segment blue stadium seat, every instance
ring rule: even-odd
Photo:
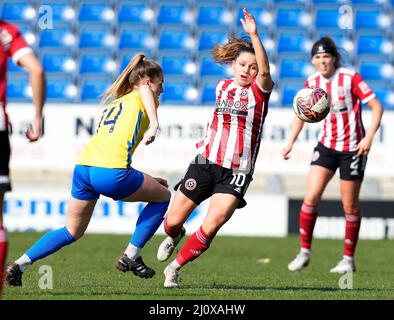
[[[276,28],[307,28],[311,25],[312,17],[306,11],[301,8],[294,8],[288,7],[290,8],[278,8],[276,12]]]
[[[356,30],[363,29],[371,29],[380,30],[389,27],[391,22],[390,19],[389,15],[385,14],[378,10],[359,10],[356,12],[355,21],[355,26]]]
[[[382,105],[385,110],[394,110],[394,90],[389,88],[389,86],[378,84],[373,83],[369,83],[376,96],[380,101]]]
[[[233,22],[233,17],[229,9],[220,5],[200,5],[198,8],[197,20],[197,24],[200,26],[204,25],[217,26],[230,26]]]
[[[268,9],[263,7],[264,6],[256,6],[256,2],[254,4],[247,7],[248,11],[254,16],[257,24],[268,28],[271,29],[271,28],[273,24],[273,14]],[[236,31],[242,30],[240,18],[244,18],[243,9],[246,6],[243,4],[239,4],[236,10],[237,14],[236,22],[237,24],[237,29]]]
[[[378,60],[366,59],[368,60],[361,61],[359,65],[359,71],[363,78],[368,81],[370,80],[375,81],[383,81],[390,82],[394,75],[394,67],[388,61],[382,60]]]
[[[200,77],[204,77],[213,76],[217,78],[223,77],[227,78],[230,74],[230,71],[229,71],[227,66],[223,66],[216,63],[211,55],[204,55],[200,57]]]
[[[110,54],[106,53],[95,53],[93,54],[85,53],[80,55],[80,73],[83,74],[92,73],[113,75],[117,71],[117,67],[116,63]]]
[[[154,16],[154,12],[147,2],[148,1],[123,1],[119,4],[118,17],[118,22],[122,24],[137,24],[139,25],[153,22]]]
[[[283,107],[292,107],[294,97],[299,90],[303,88],[303,82],[297,82],[293,81],[289,83],[288,82],[282,83],[279,94],[280,96],[280,105]]]
[[[212,79],[207,81],[203,81],[200,87],[200,99],[199,103],[200,103],[204,105],[214,105],[216,96],[215,91],[217,83],[217,80]]]
[[[41,60],[42,63],[46,72],[50,73],[73,74],[76,72],[76,62],[70,54],[64,53],[46,53],[42,55]]]
[[[114,50],[116,45],[116,40],[114,36],[110,30],[104,27],[100,28],[95,28],[83,27],[80,29],[79,48],[84,49],[94,49],[98,48]]]
[[[245,7],[249,8],[250,6],[257,5],[261,7],[268,6],[270,1],[268,0],[233,0],[234,5],[235,4],[239,4]]]
[[[205,51],[212,50],[216,44],[225,44],[228,40],[229,37],[228,30],[224,28],[221,29],[216,27],[215,28],[203,29],[199,30],[198,35],[198,50],[201,51]]]
[[[81,102],[88,102],[97,103],[101,101],[101,98],[104,93],[112,84],[112,79],[110,78],[96,77],[92,78],[82,78],[81,85]]]
[[[45,0],[39,9],[38,14],[39,19],[44,19],[44,22],[49,23],[48,17],[51,12],[52,23],[57,27],[62,26],[66,26],[70,27],[76,20],[75,18],[76,14],[75,10],[71,4],[66,2],[62,0]]]
[[[186,31],[182,28],[170,27],[162,27],[159,32],[159,37],[158,42],[159,40],[158,50],[184,50],[188,51],[195,48],[196,43],[190,32]]]
[[[108,3],[97,1],[99,2],[80,2],[80,9],[78,17],[78,21],[81,23],[96,23],[94,24],[103,23],[113,23],[115,18],[115,12]]]
[[[187,76],[190,80],[190,77],[194,77],[197,71],[197,67],[195,63],[191,57],[181,54],[173,54],[171,55],[164,55],[159,58],[159,62],[162,67],[165,76]]]
[[[121,73],[124,69],[130,62],[136,54],[141,52],[141,50],[131,51],[123,51],[122,49],[122,53],[120,57],[120,64],[119,73]],[[150,51],[144,50],[143,52],[146,56],[149,59],[153,59],[153,53]]]
[[[45,48],[60,48],[62,49],[75,47],[76,39],[74,35],[69,29],[65,28],[55,28],[53,29],[45,29],[40,33],[39,46],[40,49]]]
[[[337,29],[339,28],[339,24],[340,14],[338,9],[336,8],[331,9],[320,8],[322,9],[317,9],[315,15],[315,25],[316,29],[326,29],[330,28]]]
[[[9,101],[26,102],[31,102],[32,100],[31,89],[28,78],[26,77],[10,77],[7,81],[7,98]]]
[[[4,1],[2,6],[0,2],[1,10],[0,15],[2,19],[8,21],[12,23],[32,23],[36,21],[37,15],[33,5],[29,3],[22,1],[11,1],[7,0],[9,1]]]
[[[48,102],[67,102],[69,103],[78,101],[78,88],[71,79],[68,78],[56,77],[51,78],[50,76],[47,80],[46,96]]]
[[[12,60],[13,59],[8,59],[8,64],[7,69],[9,73],[23,74],[27,74],[27,70],[15,64]]]
[[[146,50],[144,49],[150,50],[154,49],[156,45],[156,41],[150,28],[138,27],[128,27],[120,30],[119,35],[120,33],[119,45],[119,49],[131,49]]]
[[[289,33],[291,32],[284,33],[284,32],[279,34],[277,49],[278,53],[300,53],[309,52],[312,44],[308,37],[305,33],[297,32],[299,33]]]
[[[314,68],[306,57],[296,57],[298,58],[291,57],[285,58],[280,58],[279,65],[279,70],[280,68],[279,74],[280,78],[293,78],[306,79],[310,74],[314,72]]]
[[[194,19],[192,12],[185,4],[179,3],[173,4],[166,4],[160,5],[158,11],[158,15],[157,22],[161,25],[165,24],[172,25],[180,25],[187,26],[191,25]]]
[[[356,43],[357,48],[356,50],[357,54],[381,55],[390,55],[392,51],[392,45],[388,39],[384,35],[378,34],[360,34],[359,32]]]
[[[172,79],[168,77],[164,84],[164,91],[161,97],[161,104],[184,104],[186,105],[195,104],[198,102],[198,93],[197,89],[186,81],[176,79]]]

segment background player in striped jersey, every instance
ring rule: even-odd
[[[171,196],[166,180],[159,178],[154,178],[131,167],[133,152],[142,140],[145,145],[153,142],[159,125],[156,111],[159,96],[163,91],[163,76],[161,67],[153,61],[147,60],[143,54],[137,54],[104,95],[103,100],[106,104],[96,133],[83,150],[78,160],[73,173],[72,196],[68,204],[67,221],[65,227],[49,232],[42,237],[19,258],[6,268],[6,283],[13,286],[22,286],[22,274],[28,266],[36,261],[45,257],[82,237],[89,224],[96,203],[101,194],[114,199],[129,202],[143,201],[148,203],[140,214],[136,224],[136,228],[124,253],[117,261],[117,268],[122,272],[131,271],[136,275],[143,278],[149,278],[155,275],[154,270],[145,265],[140,254],[141,250],[162,223]]]
[[[289,271],[297,271],[309,265],[313,230],[317,218],[318,206],[322,195],[328,183],[334,175],[338,167],[340,171],[340,193],[346,220],[346,224],[344,248],[344,256],[330,272],[339,273],[355,271],[354,255],[360,227],[361,219],[359,204],[359,194],[367,159],[367,155],[371,147],[374,136],[379,127],[383,111],[381,104],[371,89],[358,73],[350,69],[341,67],[341,57],[333,40],[328,37],[324,37],[314,43],[311,53],[312,63],[318,71],[308,77],[304,87],[320,87],[326,91],[330,97],[331,103],[331,111],[325,119],[319,137],[319,141],[314,151],[309,172],[307,189],[303,204],[300,211],[300,227],[301,251],[297,256],[288,266]],[[288,145],[282,151],[283,159],[288,159],[293,146],[303,126],[304,122],[295,117]],[[367,104],[372,110],[372,118],[368,133],[364,129],[361,113],[361,103]]]
[[[7,251],[7,239],[5,230],[3,227],[3,204],[5,192],[11,191],[11,183],[9,173],[10,150],[9,131],[10,124],[6,110],[6,95],[8,58],[12,58],[13,62],[21,67],[25,68],[29,74],[29,79],[32,91],[35,113],[31,128],[26,131],[26,136],[30,142],[37,141],[40,137],[42,132],[43,108],[45,100],[45,74],[42,66],[33,51],[26,43],[17,26],[10,24],[5,21],[0,19],[0,294],[1,296],[2,281],[4,265]]]
[[[234,72],[234,79],[219,81],[216,88],[216,106],[208,125],[205,137],[201,142],[197,144],[198,154],[190,165],[188,170],[181,182],[176,187],[177,191],[167,214],[164,224],[165,231],[168,236],[159,247],[158,254],[158,260],[163,261],[167,260],[185,233],[183,225],[195,207],[207,198],[211,197],[210,205],[206,216],[200,228],[188,238],[175,260],[165,268],[165,287],[177,287],[179,283],[179,270],[187,263],[195,259],[209,248],[210,244],[218,231],[231,217],[236,209],[245,206],[246,202],[243,198],[248,186],[251,181],[256,158],[259,150],[262,128],[268,109],[268,101],[273,85],[271,78],[268,58],[258,35],[255,18],[244,8],[244,19],[241,19],[244,31],[249,34],[251,42],[233,38],[225,45],[217,45],[212,53],[216,62],[224,64],[231,64]]]

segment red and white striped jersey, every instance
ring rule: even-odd
[[[16,65],[21,56],[28,52],[32,52],[31,48],[28,46],[19,31],[17,27],[6,22],[0,19],[0,131],[4,131],[7,130],[8,123],[8,119],[6,111],[6,82],[7,66],[8,58],[11,57]]]
[[[319,87],[326,91],[330,98],[331,104],[331,110],[327,117],[325,118],[322,129],[319,135],[319,140],[322,144],[331,149],[342,152],[348,152],[355,151],[359,142],[365,135],[365,131],[362,120],[361,103],[367,103],[376,96],[361,76],[356,72],[347,68],[342,67],[337,69],[333,76],[327,80],[317,72],[311,75],[305,83],[304,87]]]
[[[253,171],[260,144],[263,124],[268,110],[268,103],[270,92],[266,92],[257,84],[256,80],[244,87],[237,86],[233,79],[219,81],[216,87],[216,105],[212,116],[208,123],[205,137],[197,144],[198,152],[208,160],[226,168],[249,171]]]

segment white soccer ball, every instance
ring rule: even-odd
[[[322,89],[318,87],[312,87],[310,88],[304,88],[298,91],[294,98],[293,103],[293,109],[298,118],[306,122],[313,123],[318,122],[322,120],[327,116],[330,111],[330,100],[328,94]]]

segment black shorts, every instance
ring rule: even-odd
[[[3,193],[7,191],[11,191],[11,186],[9,172],[10,150],[10,146],[9,135],[7,131],[0,131],[0,193]]]
[[[247,174],[236,170],[225,168],[211,162],[199,154],[191,163],[184,177],[174,188],[175,190],[179,189],[182,193],[196,204],[198,205],[202,202],[210,197],[215,193],[222,193],[231,194],[237,197],[240,201],[237,208],[242,208],[246,206],[246,201],[244,200],[244,196],[250,183],[253,179],[251,174]]]
[[[334,172],[339,166],[340,174],[340,179],[345,180],[354,181],[358,180],[362,181],[363,179],[367,160],[367,156],[363,155],[359,156],[356,151],[350,152],[341,152],[328,148],[319,142],[314,151],[312,158],[311,165],[318,165],[326,168]]]

